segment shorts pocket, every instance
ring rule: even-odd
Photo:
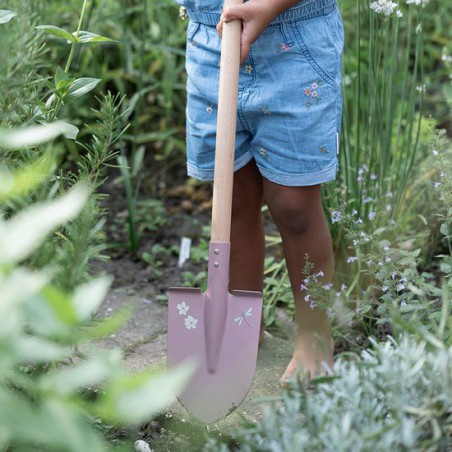
[[[322,79],[325,82],[331,86],[334,90],[338,89],[336,80],[341,67],[341,63],[343,44],[343,29],[339,11],[335,7],[332,12],[326,15],[322,15],[312,18],[290,23],[286,25],[286,31],[290,34],[298,49],[306,60]]]
[[[186,32],[187,40],[188,41],[193,41],[194,38],[196,34],[199,29],[201,24],[199,22],[195,22],[191,20],[190,20],[188,24]]]

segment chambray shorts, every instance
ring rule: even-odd
[[[235,159],[234,169],[238,170],[254,159],[263,177],[275,183],[287,186],[306,186],[329,182],[335,179],[338,165],[338,153],[342,106],[341,85],[343,37],[343,25],[335,0],[315,0],[286,11],[272,22],[253,45],[246,61],[240,69]],[[186,128],[187,132],[187,166],[189,176],[202,180],[212,180],[214,171],[216,124],[221,39],[215,28],[219,18],[215,14],[189,11],[190,20],[187,31],[186,68],[188,77],[187,86]]]

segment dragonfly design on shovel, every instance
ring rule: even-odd
[[[245,317],[249,317],[252,316],[252,310],[253,308],[251,307],[243,314],[241,316],[234,319],[234,322],[237,322],[240,327],[242,323],[244,320],[250,329],[251,329],[251,327]]]

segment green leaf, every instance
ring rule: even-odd
[[[111,277],[101,277],[78,287],[75,293],[72,304],[76,313],[77,313],[78,319],[82,321],[88,319],[91,314],[97,309],[105,298],[111,284]]]
[[[17,13],[9,10],[0,10],[0,24],[4,24],[9,22],[13,17],[17,16]]]
[[[44,389],[53,390],[63,395],[70,395],[85,387],[90,387],[101,384],[107,380],[111,379],[119,371],[121,371],[121,364],[122,356],[119,350],[102,351],[102,352],[92,356],[89,360],[80,362],[76,365],[52,372],[42,378],[41,384]]]
[[[70,356],[73,353],[69,347],[63,347],[54,342],[42,338],[29,336],[22,336],[15,341],[14,345],[16,349],[17,357],[21,362],[28,362],[37,363],[61,360]]]
[[[77,98],[82,96],[90,91],[94,89],[101,80],[96,78],[79,78],[74,81],[70,87],[68,91],[68,96],[73,98]]]
[[[17,263],[29,256],[42,242],[45,238],[53,229],[77,216],[87,201],[89,196],[89,192],[85,186],[80,185],[59,199],[51,202],[37,204],[21,212],[8,221],[4,221],[0,219],[0,265]]]
[[[5,169],[0,169],[0,202],[8,200],[16,196],[24,195],[50,177],[55,166],[55,161],[50,153],[28,165],[22,167],[13,171],[9,171]]]
[[[65,130],[63,134],[64,137],[68,139],[75,140],[76,140],[77,136],[78,136],[79,130],[76,126],[73,125],[63,121],[59,121],[59,123]]]
[[[42,25],[34,27],[37,29],[44,31],[44,32],[71,42],[81,42],[77,39],[75,35],[65,30],[55,26],[49,25]]]
[[[21,330],[24,320],[22,312],[18,309],[18,305],[36,294],[48,283],[49,275],[43,272],[30,271],[19,268],[10,273],[6,278],[0,273],[1,300],[0,307],[0,337],[8,337]]]
[[[58,67],[56,72],[55,75],[55,85],[57,86],[59,82],[60,82],[69,78],[68,74],[60,67]]]
[[[449,235],[449,231],[448,224],[446,223],[442,223],[440,227],[440,231],[443,236],[448,237]]]
[[[63,135],[68,132],[68,127],[67,123],[57,121],[50,123],[14,129],[0,129],[0,146],[10,149],[19,149],[25,147],[39,145],[50,141],[61,135]]]
[[[77,42],[86,43],[107,42],[118,42],[114,40],[97,34],[86,31],[80,31],[78,35],[78,38]]]
[[[135,425],[155,415],[166,407],[175,399],[175,395],[181,392],[195,369],[196,365],[192,362],[185,362],[168,372],[163,372],[156,375],[154,370],[148,371],[121,379],[112,385],[103,397],[100,403],[99,409],[101,417],[130,425]]]

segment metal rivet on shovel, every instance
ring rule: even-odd
[[[205,293],[195,288],[171,288],[169,292],[168,315],[167,356],[168,367],[172,367],[187,359],[198,363],[198,368],[182,394],[178,398],[182,405],[194,416],[205,423],[214,422],[226,416],[240,405],[250,388],[255,371],[262,309],[262,293],[246,291],[228,291],[233,170],[235,143],[241,28],[241,21],[236,20],[223,24],[218,107],[211,236],[209,254],[207,289]],[[240,4],[243,0],[226,0],[224,6]]]

